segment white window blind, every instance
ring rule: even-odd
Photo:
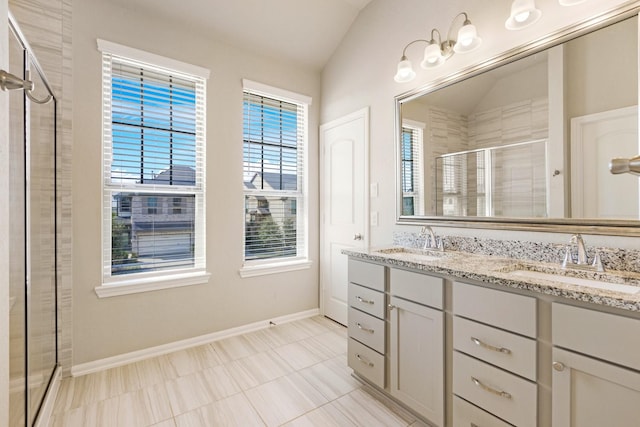
[[[204,271],[205,265],[205,78],[120,56],[103,49],[103,268],[104,282],[115,281],[125,275],[130,279],[132,274],[151,276],[171,272]]]
[[[402,209],[402,215],[423,215],[422,202],[424,197],[423,180],[423,164],[422,157],[423,131],[422,127],[404,124],[402,128],[401,155],[401,161]]]
[[[294,102],[249,89],[245,86],[243,101],[243,175],[245,202],[245,214],[244,259],[246,264],[307,258],[306,238],[305,153],[308,104]]]

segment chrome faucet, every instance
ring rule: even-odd
[[[591,265],[589,262],[586,248],[584,240],[580,234],[575,234],[571,236],[569,243],[566,248],[564,259],[562,263],[562,268],[575,268],[598,271],[599,272],[605,272],[599,255],[596,251]],[[571,250],[574,243],[576,246],[576,256],[574,257]]]
[[[430,226],[423,226],[420,231],[420,237],[424,237],[425,239],[423,247],[424,251],[425,250],[429,249],[434,250],[444,251],[444,246],[442,238],[438,238],[433,230]]]

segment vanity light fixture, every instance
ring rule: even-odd
[[[466,53],[476,49],[481,43],[481,39],[477,34],[477,29],[470,21],[466,12],[462,12],[453,19],[448,31],[446,40],[442,41],[440,32],[436,29],[432,29],[431,34],[431,38],[429,41],[422,39],[413,40],[404,47],[401,59],[397,67],[397,72],[393,80],[399,83],[409,82],[415,78],[416,74],[412,66],[411,62],[406,55],[407,48],[415,43],[423,42],[427,44],[424,53],[424,58],[420,65],[424,69],[433,68],[439,66],[455,53]],[[464,21],[458,31],[456,39],[452,39],[451,35],[455,22],[458,17],[464,17]]]
[[[579,4],[584,2],[587,0],[559,0],[559,4],[563,6],[571,6]]]
[[[519,30],[527,27],[538,21],[542,15],[541,9],[536,8],[535,0],[514,0],[511,7],[511,13],[504,26],[509,30]]]

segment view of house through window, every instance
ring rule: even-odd
[[[245,88],[243,107],[243,161],[245,204],[245,222],[244,255],[245,261],[251,261],[298,257],[306,257],[304,209],[300,209],[304,203],[304,149],[307,106],[252,92]]]
[[[203,264],[204,186],[203,178],[204,134],[204,79],[172,71],[103,52],[105,114],[104,123],[104,194],[105,212],[109,210],[103,236],[110,247],[104,258],[111,276],[127,274],[199,267]]]

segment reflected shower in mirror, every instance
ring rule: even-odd
[[[638,177],[631,175],[612,175],[607,168],[612,157],[635,157],[638,153],[638,24],[635,16],[545,49],[471,77],[396,98],[400,131],[398,147],[399,193],[398,207],[401,218],[485,218],[542,220],[572,218],[639,219]]]

